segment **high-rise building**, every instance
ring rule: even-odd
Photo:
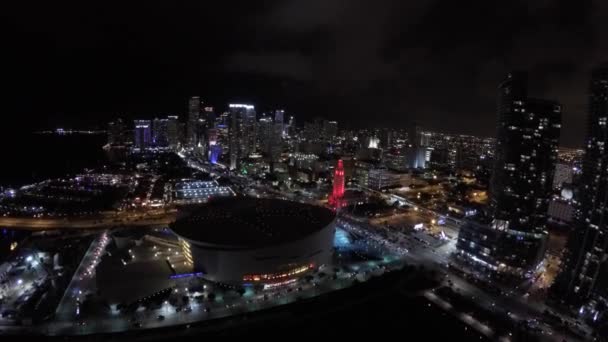
[[[285,130],[288,135],[293,136],[295,135],[296,131],[296,123],[295,118],[294,116],[290,116],[287,126]]]
[[[338,123],[335,121],[330,121],[324,120],[322,125],[323,139],[327,141],[331,141],[337,136],[338,130]]]
[[[211,128],[207,130],[207,142],[209,146],[212,146],[218,144],[219,137],[219,133],[218,130],[214,128]]]
[[[179,125],[178,116],[168,116],[167,119],[167,132],[168,146],[173,149],[177,148],[179,144]]]
[[[608,299],[608,155],[606,147],[608,143],[608,63],[593,70],[590,84],[588,109],[587,132],[582,172],[578,194],[578,208],[575,215],[575,222],[562,263],[564,267],[556,280],[553,290],[558,296],[572,304],[580,304],[589,299],[598,298]]]
[[[181,145],[184,146],[187,144],[187,124],[184,122],[179,122],[177,123],[178,131],[178,140]]]
[[[393,139],[393,134],[394,134],[393,130],[389,129],[384,129],[381,131],[380,138],[380,144],[382,148],[387,149],[391,147],[392,147]]]
[[[273,163],[277,161],[282,150],[282,142],[283,124],[275,122],[274,123],[270,117],[265,116],[260,119],[258,123],[259,143],[259,149],[267,158],[271,163],[271,168]]]
[[[407,155],[403,152],[397,149],[387,151],[389,152],[383,155],[383,159],[387,167],[393,170],[400,171],[400,172],[405,171],[408,169],[407,159]]]
[[[427,147],[430,143],[430,135],[426,135],[422,130],[422,127],[416,123],[413,123],[408,134],[408,144],[404,148],[404,153],[406,157],[408,167],[415,169],[422,169],[426,168],[426,163],[430,157],[429,151]]]
[[[231,122],[230,119],[231,117],[230,112],[224,112],[217,118],[216,122],[216,126],[222,126],[229,127]]]
[[[188,114],[187,131],[186,135],[187,143],[190,147],[196,146],[197,142],[198,125],[200,115],[201,101],[199,96],[194,96],[189,99],[188,108]]]
[[[216,123],[216,115],[213,107],[209,106],[205,107],[204,108],[204,119],[206,123],[206,127],[209,128],[214,128]]]
[[[265,116],[259,119],[258,126],[259,140],[260,146],[260,150],[265,152],[268,148],[268,146],[271,142],[271,138],[273,129],[273,122],[271,118],[267,116]]]
[[[422,138],[422,132],[423,134],[422,128],[419,124],[415,123],[412,123],[408,132],[408,139],[409,143],[411,146],[416,147],[422,146],[421,142]]]
[[[156,147],[169,147],[168,128],[169,119],[160,119],[156,118],[153,120],[152,133],[152,144]]]
[[[426,155],[427,149],[423,147],[417,146],[406,146],[404,149],[404,153],[407,167],[413,169],[422,169],[426,168]]]
[[[151,128],[151,124],[150,120],[134,120],[134,146],[140,150],[143,150],[151,146],[152,141]]]
[[[285,111],[281,109],[282,110],[275,110],[275,112],[274,121],[277,126],[277,130],[280,126],[280,130],[282,136],[285,132],[285,128],[286,126],[284,120],[284,115]]]
[[[274,170],[274,163],[278,161],[283,149],[283,139],[282,141],[284,125],[280,123],[274,123],[270,138],[270,145],[267,150],[267,154],[270,161],[272,170]]]
[[[432,133],[430,132],[422,132],[420,135],[420,147],[429,147],[431,143],[432,137]]]
[[[229,135],[229,170],[236,170],[238,166],[240,157],[239,139],[240,123],[237,112],[231,112],[230,118]]]
[[[125,145],[127,141],[126,126],[123,121],[124,120],[120,119],[120,118],[108,124],[108,144],[115,146],[121,146]]]
[[[284,110],[275,110],[274,122],[282,125],[283,123],[284,125]]]
[[[544,255],[548,235],[546,229],[548,205],[551,193],[561,126],[561,107],[557,102],[529,98],[527,94],[527,78],[525,73],[511,73],[499,87],[497,140],[495,150],[495,157],[490,187],[490,222],[486,225],[466,225],[462,227],[457,244],[458,252],[473,262],[483,265],[493,270],[519,276],[523,276],[536,270]]]
[[[247,104],[229,104],[230,114],[229,150],[230,156],[230,169],[237,169],[239,165],[240,159],[245,158],[255,151],[257,142],[256,121],[256,115],[254,106]]]

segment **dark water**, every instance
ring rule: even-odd
[[[88,135],[84,134],[62,135],[39,134],[25,133],[15,138],[7,139],[0,138],[0,143],[2,154],[2,162],[0,166],[0,186],[18,186],[50,178],[60,177],[67,174],[80,172],[85,168],[93,168],[101,166],[106,160],[106,155],[102,147],[106,141],[106,135]]]

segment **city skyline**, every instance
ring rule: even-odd
[[[26,20],[18,20],[27,10],[16,4],[7,10],[8,19],[5,23],[14,34],[8,41],[6,57],[11,64],[24,67],[11,68],[6,80],[13,85],[7,95],[6,112],[12,113],[6,123],[18,128],[40,124],[23,120],[23,115],[38,117],[53,116],[60,125],[102,124],[126,113],[136,116],[167,112],[183,114],[183,99],[194,94],[204,94],[211,103],[250,102],[262,106],[288,108],[299,117],[309,119],[319,116],[360,125],[405,125],[415,120],[434,130],[493,136],[495,117],[494,85],[510,70],[525,69],[537,80],[531,91],[541,97],[554,98],[564,105],[563,146],[580,146],[584,136],[585,100],[590,70],[604,58],[607,44],[600,37],[607,32],[601,17],[606,11],[604,3],[588,1],[574,5],[550,2],[534,5],[521,1],[493,6],[479,0],[471,5],[478,10],[471,12],[445,1],[404,4],[400,1],[390,1],[382,8],[356,0],[343,7],[337,3],[318,1],[308,4],[289,1],[284,3],[248,4],[231,8],[221,4],[213,5],[202,4],[187,8],[150,5],[148,19],[134,19],[137,8],[126,5],[121,14],[100,9],[86,13],[81,23],[77,18],[78,8],[48,7],[44,12],[55,19],[50,26],[46,18],[34,14]],[[150,19],[163,15],[191,18],[172,25],[155,26],[158,21]],[[227,27],[215,19],[229,12],[232,18],[242,18],[240,27]],[[362,34],[361,46],[363,53],[355,53],[354,44],[344,32]],[[408,20],[396,17],[393,13],[402,13]],[[78,31],[69,31],[72,26],[80,26]],[[27,101],[28,95],[40,101]],[[359,29],[357,22],[367,22]]]

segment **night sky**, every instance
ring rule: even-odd
[[[84,1],[63,5],[50,1],[36,3],[24,2],[3,6],[1,27],[3,71],[1,78],[9,90],[3,92],[1,117],[12,132],[33,128],[47,128],[62,125],[99,125],[115,117],[152,117],[169,113],[184,114],[188,95],[198,95],[222,107],[228,101],[249,101],[264,109],[283,106],[301,121],[318,117],[336,119],[344,126],[356,127],[364,125],[402,127],[415,120],[432,130],[493,136],[495,132],[496,85],[510,69],[524,69],[530,72],[531,96],[559,100],[564,106],[563,145],[581,146],[584,133],[587,83],[591,66],[608,59],[608,1],[499,1],[309,0],[285,0],[281,1],[198,1],[185,4],[180,1],[142,2],[138,5],[124,0],[120,3]]]

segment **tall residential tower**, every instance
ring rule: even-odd
[[[553,289],[560,299],[564,299],[572,304],[580,304],[590,298],[603,298],[608,301],[608,149],[608,63],[593,70],[590,84],[588,109],[587,132],[582,174],[577,199],[576,223],[570,237],[567,250],[562,261],[564,266],[556,281]]]
[[[189,99],[188,108],[188,116],[186,140],[188,146],[192,147],[196,146],[197,142],[198,129],[201,106],[201,101],[198,96],[194,96]]]
[[[494,165],[490,188],[490,200],[489,221],[482,224],[470,223],[461,228],[457,245],[459,253],[473,262],[485,266],[492,270],[522,276],[535,270],[544,257],[548,235],[546,229],[548,205],[551,193],[561,127],[561,107],[557,102],[530,98],[527,95],[527,74],[519,72],[509,73],[506,80],[500,84],[498,98],[498,123]]]
[[[256,113],[253,105],[245,104],[229,104],[230,114],[229,144],[230,164],[230,169],[233,170],[238,168],[241,159],[247,157],[250,153],[254,152],[257,143],[256,136]]]

